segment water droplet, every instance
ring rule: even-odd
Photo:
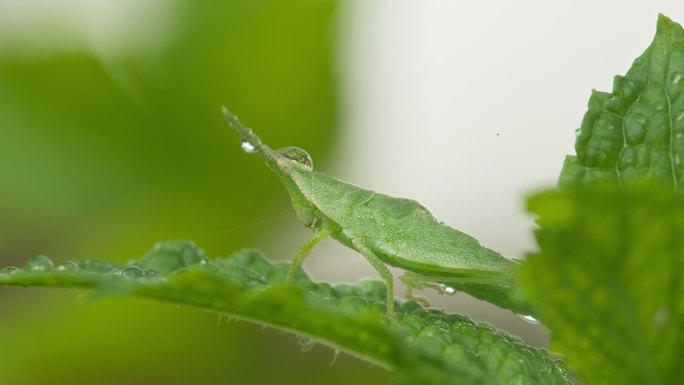
[[[575,131],[575,135],[578,137],[582,135],[582,132],[581,128],[577,128]]]
[[[443,284],[439,284],[440,294],[455,295],[457,292],[457,290],[453,287]]]
[[[522,320],[530,324],[537,325],[541,324],[541,322],[537,320],[537,319],[530,315],[526,315],[518,314],[516,315]]]
[[[247,153],[255,153],[257,150],[255,146],[250,142],[246,140],[241,140],[241,142],[240,144],[242,149]]]
[[[682,79],[682,74],[678,72],[673,72],[670,77],[672,83],[674,84],[679,83]]]
[[[655,105],[655,109],[658,111],[662,111],[665,108],[663,104],[659,103]]]
[[[106,275],[111,276],[119,277],[122,276],[122,269],[117,267],[118,268],[113,268],[106,273]]]
[[[129,266],[125,268],[124,268],[122,272],[123,277],[131,279],[132,278],[137,278],[141,277],[145,275],[144,271],[139,267],[135,266]]]
[[[674,163],[676,164],[680,164],[681,160],[679,154],[675,154],[674,159]]]
[[[680,133],[677,133],[675,136],[675,138],[679,139],[683,137],[684,135],[684,134]]]
[[[81,269],[80,268],[76,262],[67,260],[63,262],[57,266],[57,270],[64,271],[78,271]]]
[[[51,269],[55,266],[49,257],[43,255],[39,255],[32,258],[27,262],[26,267],[29,271],[43,271]]]
[[[80,263],[79,266],[81,269],[90,272],[100,274],[110,274],[114,273],[114,276],[117,272],[118,269],[120,273],[120,270],[118,266],[112,263],[106,261],[96,260],[85,260]]]
[[[287,147],[278,150],[277,153],[282,156],[295,162],[303,167],[308,170],[313,170],[313,163],[312,159],[308,153],[304,150],[300,148],[296,147]]]
[[[638,123],[642,125],[643,125],[646,123],[646,119],[644,115],[638,114],[637,113],[634,117],[634,120]]]
[[[21,271],[21,269],[17,267],[12,266],[8,266],[6,267],[0,268],[0,275],[8,275],[13,274],[17,272]]]
[[[676,116],[676,120],[678,121],[683,119],[684,117],[684,111],[679,113]]]

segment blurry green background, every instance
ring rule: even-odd
[[[237,137],[224,122],[219,109],[224,103],[274,147],[296,144],[307,149],[320,164],[334,137],[336,124],[336,88],[333,66],[337,2],[331,0],[131,1],[51,1],[3,2],[0,6],[0,265],[22,265],[31,255],[46,254],[57,260],[99,258],[123,262],[142,255],[157,241],[177,238],[192,239],[212,257],[225,256],[242,247],[254,245],[252,234],[267,231],[275,208],[285,207],[287,197],[262,164],[239,150]],[[0,290],[0,384],[162,384],[238,384],[287,383],[310,384],[385,383],[388,374],[361,361],[323,347],[302,348],[294,336],[244,323],[233,322],[199,310],[137,299],[87,300],[79,292],[15,288]],[[289,252],[272,258],[289,258]]]

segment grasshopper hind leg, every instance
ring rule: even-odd
[[[415,301],[419,303],[424,307],[428,307],[431,305],[427,297],[416,295],[413,294],[413,290],[416,289],[422,289],[422,287],[417,287],[411,286],[405,283],[403,278],[403,274],[400,278],[400,279],[406,288],[405,297],[409,300]]]
[[[371,264],[386,283],[387,291],[386,305],[387,309],[387,317],[390,321],[394,319],[394,300],[393,279],[393,275],[387,267],[371,250],[358,240],[353,239],[352,244],[356,250],[364,256]]]

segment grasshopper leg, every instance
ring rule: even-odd
[[[424,307],[429,307],[430,303],[427,297],[415,295],[414,296],[413,291],[414,287],[406,285],[406,291],[405,295],[407,299],[415,301],[419,303]],[[400,279],[401,281],[401,276]]]
[[[313,248],[317,244],[322,240],[326,238],[331,234],[329,230],[322,228],[314,233],[313,237],[300,246],[296,253],[292,263],[289,269],[287,274],[286,283],[292,283],[294,279],[294,276],[297,270],[302,264],[304,260],[308,255]]]
[[[352,244],[356,250],[364,256],[371,264],[379,274],[386,284],[387,290],[387,317],[390,321],[394,319],[394,301],[393,278],[392,274],[384,263],[368,248],[357,239],[352,239]]]

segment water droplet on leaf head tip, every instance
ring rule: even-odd
[[[313,163],[312,159],[308,153],[304,150],[300,148],[296,147],[286,147],[278,150],[277,151],[278,154],[283,157],[293,161],[308,170],[313,170]]]
[[[255,146],[250,142],[247,140],[242,139],[240,144],[242,149],[247,153],[254,153],[257,151],[256,146]]]

